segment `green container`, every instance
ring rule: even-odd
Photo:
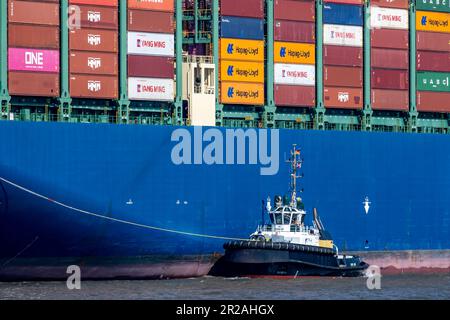
[[[450,73],[432,72],[417,72],[417,91],[427,91],[446,92],[450,92]]]
[[[416,10],[427,11],[450,12],[450,0],[416,0]]]

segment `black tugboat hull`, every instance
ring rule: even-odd
[[[228,277],[248,277],[271,276],[275,277],[324,276],[353,277],[363,276],[368,265],[361,261],[359,257],[347,257],[345,260],[346,266],[339,266],[339,261],[334,251],[330,249],[308,246],[285,244],[273,244],[248,241],[249,242],[231,243],[224,244],[226,251],[224,256],[219,259],[210,271],[210,275]]]

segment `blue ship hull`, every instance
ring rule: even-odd
[[[222,254],[225,238],[247,238],[261,221],[261,200],[287,191],[288,166],[283,162],[294,142],[301,147],[305,159],[302,197],[309,213],[316,206],[324,224],[341,250],[363,251],[380,250],[450,250],[450,137],[442,135],[279,130],[280,164],[278,175],[265,176],[260,174],[261,165],[252,164],[238,165],[174,164],[170,155],[176,143],[170,140],[175,127],[2,122],[0,128],[0,278],[57,278],[66,276],[65,268],[70,264],[91,266],[91,277],[124,277],[193,276],[207,273],[217,254]],[[364,209],[365,196],[371,200],[368,214]],[[184,127],[193,134],[200,128]]]

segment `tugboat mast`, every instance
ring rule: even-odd
[[[297,208],[297,198],[296,194],[297,184],[297,178],[301,178],[301,176],[297,176],[297,171],[301,168],[302,164],[301,154],[300,150],[297,150],[296,145],[297,144],[293,144],[293,149],[291,152],[291,156],[289,161],[288,161],[291,165],[291,187],[290,185],[291,191],[291,204],[290,202],[291,207]]]

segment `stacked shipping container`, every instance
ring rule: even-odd
[[[274,97],[276,106],[294,106],[315,107],[315,1],[307,1],[275,0],[274,5],[274,75]]]
[[[80,26],[70,26],[69,37],[69,47],[70,95],[74,98],[113,99],[118,99],[118,0],[104,0],[100,1],[90,0],[69,0],[70,7],[69,14],[79,13],[81,17]]]
[[[388,110],[409,111],[409,35],[408,31],[409,27],[408,16],[408,0],[372,0],[371,5],[371,19],[370,23],[371,29],[371,94],[372,109],[376,110]]]
[[[131,100],[160,101],[174,101],[174,65],[175,48],[174,37],[174,0],[143,1],[139,0],[128,0],[128,95]]]
[[[324,104],[326,108],[358,109],[362,109],[363,105],[363,49],[363,9],[361,0],[331,0],[323,4],[323,20],[324,24],[323,29],[324,38],[323,59],[324,69],[323,73],[324,89]]]
[[[9,92],[11,95],[26,96],[33,96],[56,97],[60,95],[60,56],[59,49],[60,21],[59,16],[60,8],[58,0],[36,1],[24,1],[8,0],[8,19],[9,39],[8,60]]]
[[[416,20],[417,70],[417,107],[418,111],[427,112],[450,112],[450,16],[450,1],[442,1],[416,0]]]
[[[221,103],[226,104],[263,105],[265,100],[265,90],[264,83],[265,79],[264,52],[264,0],[221,0],[220,5],[221,14],[220,29],[220,81]]]

